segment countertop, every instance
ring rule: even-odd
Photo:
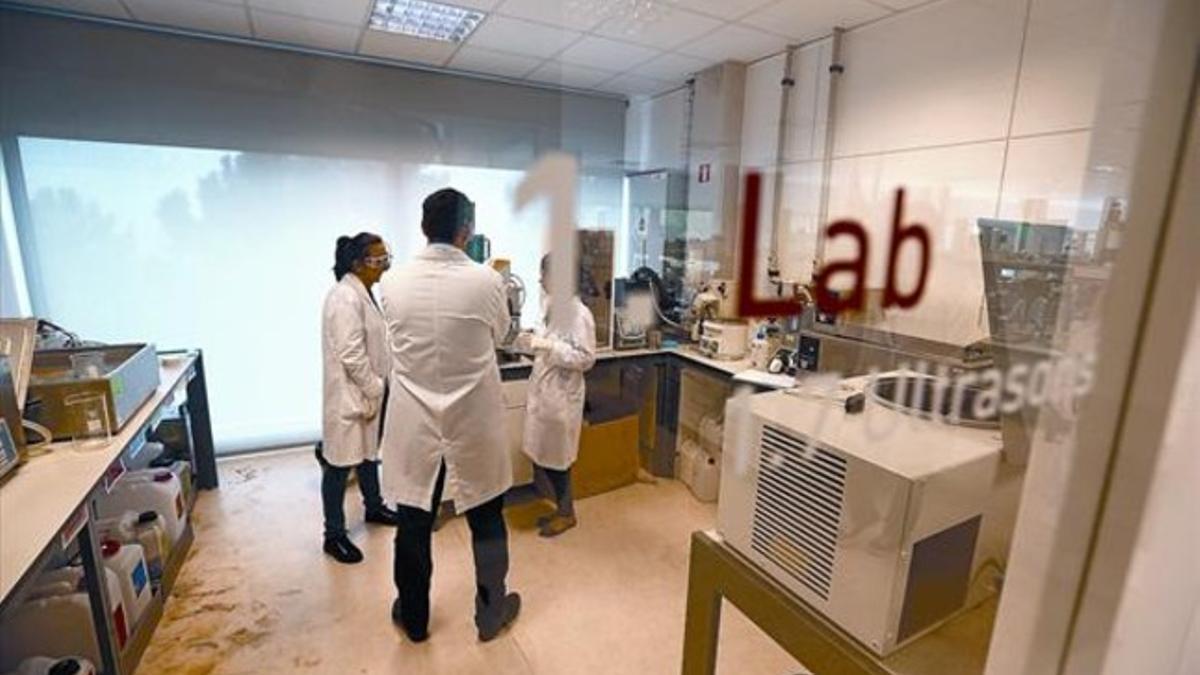
[[[154,395],[144,403],[118,434],[102,447],[77,451],[70,442],[53,443],[51,453],[32,458],[0,486],[0,599],[7,598],[46,547],[85,501],[104,474],[184,377],[194,356],[169,356],[160,358],[160,384]]]
[[[789,388],[795,385],[795,380],[792,376],[771,374],[754,368],[749,358],[734,360],[722,360],[710,358],[703,355],[690,345],[655,349],[645,348],[625,350],[615,350],[608,348],[598,350],[596,356],[598,362],[661,355],[673,355],[691,362],[728,375],[736,381],[769,388]],[[521,361],[502,364],[501,370],[531,367],[532,361]]]

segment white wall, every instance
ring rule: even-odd
[[[1088,171],[1097,94],[1106,50],[1110,0],[943,0],[845,33],[840,61],[846,67],[839,84],[827,222],[852,217],[865,223],[872,237],[868,287],[883,286],[894,190],[903,185],[907,192],[907,221],[927,224],[936,238],[928,295],[913,311],[890,310],[880,329],[961,345],[987,336],[976,222],[981,217],[1027,219],[1082,228],[1096,228],[1105,195],[1122,192],[1125,180],[1119,158],[1104,172]],[[781,266],[785,278],[806,281],[813,270],[821,185],[830,40],[823,40],[800,49],[796,55],[780,218]],[[761,149],[778,120],[779,92],[768,85],[782,74],[782,58],[776,57],[752,65],[750,79],[764,86],[748,88],[744,146]],[[835,244],[826,251],[826,261],[854,256],[856,247]],[[768,166],[774,152],[759,152],[752,157]]]

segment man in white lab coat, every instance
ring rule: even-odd
[[[505,421],[500,375],[495,351],[510,327],[503,280],[496,271],[471,261],[462,249],[474,232],[474,204],[461,192],[446,188],[430,195],[423,204],[422,229],[430,244],[413,261],[394,271],[381,283],[380,293],[392,361],[392,384],[382,445],[384,494],[397,503],[400,523],[395,544],[394,578],[399,596],[393,604],[393,619],[414,642],[428,638],[429,589],[432,566],[430,546],[434,518],[444,492],[452,499],[458,512],[466,514],[472,537],[476,577],[475,621],[481,641],[492,640],[518,616],[521,597],[505,590],[508,565],[507,532],[502,512],[504,495],[512,484],[511,460],[504,444]]]

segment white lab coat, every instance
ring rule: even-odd
[[[347,274],[327,293],[322,314],[323,391],[323,455],[331,465],[347,467],[378,458],[379,413],[390,364],[386,341],[386,329],[382,315],[373,303],[368,290],[355,274]]]
[[[380,293],[392,361],[391,389],[383,439],[383,492],[388,501],[426,510],[430,508],[438,472],[444,460],[447,470],[444,498],[452,499],[461,513],[505,493],[512,485],[511,459],[505,444],[505,416],[496,348],[508,332],[510,320],[502,276],[490,268],[471,261],[463,252],[449,245],[431,244],[411,262],[391,272],[381,284]]]
[[[568,470],[577,460],[585,394],[584,374],[595,364],[595,326],[592,312],[577,298],[569,306],[573,315],[561,322],[553,321],[553,327],[538,328],[537,334],[551,343],[550,349],[537,351],[528,386],[523,451],[535,464],[557,470]],[[551,322],[543,321],[549,327]]]

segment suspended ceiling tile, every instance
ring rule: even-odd
[[[565,2],[561,0],[507,0],[495,10],[500,14],[580,31],[591,31],[610,14],[613,3],[609,0],[577,0],[573,2]]]
[[[526,79],[544,83],[559,85],[565,87],[592,89],[602,82],[610,79],[616,74],[609,71],[556,62],[547,62],[530,74]]]
[[[294,16],[251,9],[251,14],[255,35],[262,39],[313,48],[344,52],[353,52],[362,29],[354,26],[312,20]]]
[[[541,63],[541,59],[524,55],[512,54],[469,45],[464,45],[454,56],[447,67],[461,70],[486,74],[517,78],[523,78]]]
[[[578,32],[500,15],[489,15],[467,39],[467,44],[502,51],[544,58],[551,57],[580,38],[582,34]]]
[[[135,19],[144,22],[221,34],[246,37],[252,35],[245,6],[240,4],[232,4],[202,0],[125,0],[125,4],[133,14]]]
[[[888,15],[890,11],[865,0],[806,0],[802,3],[791,0],[779,0],[744,17],[740,22],[754,27],[786,36],[797,41],[807,41],[831,34],[834,27],[849,28]]]
[[[722,22],[717,19],[663,4],[656,13],[643,17],[620,14],[605,21],[593,32],[603,36],[640,44],[665,50],[669,50],[712,31],[720,26]]]
[[[595,87],[600,90],[630,96],[649,95],[656,94],[670,89],[679,83],[641,76],[630,73],[625,73],[603,82]]]
[[[251,9],[260,9],[315,20],[339,23],[360,27],[365,26],[367,18],[373,5],[373,0],[246,0]]]
[[[675,53],[666,53],[651,60],[640,64],[632,68],[630,72],[640,76],[661,80],[682,81],[711,64],[711,60],[696,58]]]
[[[686,55],[713,61],[730,60],[748,62],[779,52],[787,47],[787,38],[752,28],[735,24],[727,24],[715,32],[681,46],[678,51]]]
[[[637,64],[648,60],[659,53],[654,49],[595,36],[587,36],[566,49],[557,58],[563,62],[617,72],[628,70]]]
[[[723,19],[730,20],[739,18],[773,1],[774,0],[668,0],[674,5],[684,9],[691,10]]]
[[[359,50],[361,54],[398,60],[436,65],[444,65],[459,47],[458,43],[420,38],[399,34],[367,29],[364,34]]]

